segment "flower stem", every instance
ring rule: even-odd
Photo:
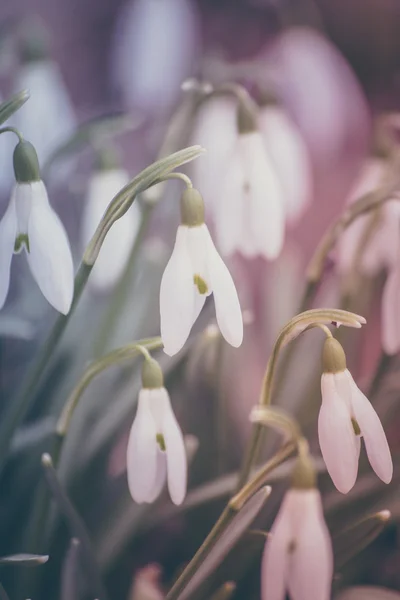
[[[24,138],[20,131],[16,128],[11,126],[5,126],[7,127],[0,128],[0,134],[9,132],[13,133],[17,136],[19,141],[22,142],[24,141]]]
[[[250,498],[265,481],[266,477],[280,464],[286,460],[294,448],[294,444],[286,444],[266,464],[247,485],[231,498],[221,514],[219,518],[193,558],[186,567],[166,596],[166,600],[176,600],[205,559],[220,537],[236,515]]]
[[[75,278],[74,296],[70,311],[67,315],[60,314],[54,324],[50,333],[42,347],[39,351],[17,395],[10,404],[9,409],[3,418],[0,428],[0,473],[4,467],[10,443],[17,428],[23,419],[29,407],[31,401],[59,341],[71,317],[85,287],[92,267],[82,262],[79,268]]]
[[[141,247],[149,226],[152,212],[154,207],[146,203],[142,210],[139,228],[127,264],[125,271],[118,283],[113,293],[112,298],[108,305],[94,342],[94,356],[99,357],[103,355],[111,339],[116,326],[116,322],[120,316],[128,295],[130,289]]]

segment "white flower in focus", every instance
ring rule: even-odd
[[[152,381],[148,382],[142,372],[143,387],[139,393],[137,413],[130,432],[127,451],[127,472],[129,489],[132,497],[137,503],[151,503],[159,496],[167,479],[169,492],[173,503],[177,505],[182,503],[186,494],[187,480],[187,463],[186,454],[182,432],[173,412],[167,390],[163,386],[162,376],[156,372],[156,382]],[[155,360],[151,360],[150,367],[161,371]],[[148,365],[147,359],[144,364],[144,370]]]
[[[248,258],[261,255],[270,260],[277,258],[282,250],[284,240],[285,220],[284,194],[271,159],[268,155],[260,131],[252,131],[239,134],[220,197],[217,201],[215,211],[215,220],[218,243],[224,256],[239,252]]]
[[[14,167],[18,181],[13,191],[9,205],[0,223],[0,308],[4,305],[9,287],[11,262],[13,254],[25,250],[31,272],[44,296],[54,308],[65,315],[69,312],[73,296],[74,284],[73,262],[67,234],[59,218],[49,203],[46,189],[38,174],[37,156],[32,145],[27,142],[20,142],[14,152]],[[33,167],[37,176],[32,180],[24,181],[18,174],[21,165],[26,167],[24,154],[27,148],[33,157]]]
[[[140,209],[135,201],[127,212],[113,224],[103,243],[89,278],[90,284],[97,290],[104,291],[112,288],[124,272],[138,229],[140,217]],[[101,220],[108,206],[114,197],[129,181],[128,173],[122,169],[114,168],[98,170],[94,173],[90,181],[83,217],[82,241],[84,248],[88,244]]]
[[[128,3],[121,13],[115,39],[115,56],[113,73],[115,74],[116,84],[122,91],[127,105],[137,107],[147,111],[168,110],[179,95],[181,83],[191,74],[195,61],[199,39],[195,3],[189,0],[136,0]]]
[[[212,240],[208,229],[203,219],[204,207],[202,199],[198,191],[193,188],[185,191],[182,197],[182,224],[178,228],[174,249],[164,272],[161,283],[160,298],[161,335],[166,353],[171,356],[182,348],[205,302],[206,297],[213,293],[215,304],[217,322],[222,334],[228,343],[235,347],[241,346],[243,336],[243,320],[237,293],[232,277],[217,251]],[[199,211],[191,221],[191,210],[195,213],[197,207]],[[192,209],[194,203],[196,208]]]
[[[312,176],[309,152],[300,132],[296,126],[290,119],[284,110],[277,105],[268,105],[260,109],[258,123],[268,152],[276,172],[277,177],[282,187],[286,221],[293,222],[300,218],[311,202],[312,196]]]
[[[343,493],[347,493],[354,485],[357,477],[361,440],[363,436],[369,461],[373,469],[380,479],[386,483],[392,481],[393,467],[390,451],[384,430],[377,414],[369,401],[357,386],[347,368],[344,352],[337,340],[329,339],[325,342],[323,358],[324,370],[321,381],[322,403],[319,415],[318,426],[319,441],[322,455],[330,475],[337,489]]]
[[[27,88],[30,92],[30,99],[21,109],[16,112],[13,118],[13,124],[24,133],[24,136],[34,144],[41,163],[45,161],[61,142],[65,141],[75,130],[77,123],[75,113],[60,71],[57,64],[49,58],[45,58],[37,60],[32,60],[23,64],[18,72],[14,87],[15,91]]]
[[[324,520],[320,493],[315,487],[315,475],[306,463],[300,464],[298,458],[294,474],[292,488],[287,492],[267,540],[262,560],[261,591],[262,600],[284,600],[287,592],[292,600],[329,600],[331,596],[331,586],[333,571],[333,556],[330,535]],[[304,471],[296,470],[296,468],[306,467]]]

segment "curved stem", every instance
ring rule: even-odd
[[[0,134],[8,132],[11,132],[15,134],[18,138],[19,142],[23,142],[24,140],[24,138],[20,131],[16,128],[11,126],[5,126],[7,127],[0,128]]]
[[[129,344],[111,352],[89,365],[83,375],[66,401],[56,426],[56,432],[62,439],[66,436],[73,414],[83,393],[94,378],[103,371],[111,366],[132,358],[141,352],[148,359],[148,350],[154,350],[162,347],[161,337],[145,339]]]
[[[282,349],[288,342],[292,341],[299,335],[305,331],[315,327],[319,327],[323,329],[326,335],[331,334],[325,324],[334,322],[349,326],[360,327],[365,320],[361,317],[352,313],[338,309],[311,309],[296,316],[287,323],[282,329],[278,336],[269,359],[263,380],[259,401],[259,406],[267,406],[271,403],[272,389],[277,368],[277,363]],[[247,480],[253,464],[256,461],[263,433],[263,426],[259,423],[254,423],[249,443],[246,449],[244,458],[238,480],[237,489],[241,488]]]
[[[159,178],[160,182],[173,179],[179,179],[185,183],[187,188],[192,189],[193,185],[191,180],[186,174],[178,172],[174,172],[163,176]]]

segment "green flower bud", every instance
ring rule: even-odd
[[[164,381],[162,369],[156,360],[152,358],[146,358],[143,363],[141,377],[142,375],[142,387],[146,389],[154,389],[164,387]]]
[[[334,373],[343,372],[346,368],[346,357],[342,346],[336,339],[332,338],[327,338],[324,344],[322,356],[322,360],[323,370],[324,373]]]
[[[245,99],[239,99],[237,110],[237,129],[239,134],[245,134],[254,132],[258,130],[258,108],[255,102],[249,97]]]
[[[308,453],[302,454],[296,460],[292,475],[292,480],[291,487],[295,489],[299,489],[303,490],[310,489],[314,489],[316,486],[316,474],[314,466],[311,458]]]
[[[13,163],[15,176],[17,183],[29,183],[41,180],[38,158],[35,148],[29,141],[20,141],[15,148],[13,155]]]
[[[194,188],[186,188],[181,197],[180,207],[181,209],[181,223],[189,227],[194,227],[202,225],[204,222],[204,201],[199,191]]]

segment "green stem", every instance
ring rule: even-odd
[[[137,259],[139,255],[141,246],[149,226],[151,215],[154,207],[146,204],[143,209],[138,230],[125,271],[114,290],[112,298],[108,305],[94,342],[94,357],[102,356],[107,347],[115,329],[117,320],[120,316],[131,286]]]
[[[75,278],[74,296],[70,311],[67,315],[60,314],[54,324],[50,333],[42,347],[39,351],[19,391],[10,404],[9,409],[3,418],[0,428],[0,474],[6,462],[8,451],[11,441],[16,430],[26,414],[32,399],[60,339],[72,315],[84,289],[91,271],[92,267],[82,262],[79,268]]]
[[[16,128],[11,126],[5,126],[7,127],[0,128],[0,134],[10,132],[14,133],[18,138],[20,142],[24,142],[24,138],[20,131]]]
[[[278,466],[287,459],[293,450],[294,444],[290,443],[282,447],[265,465],[255,476],[254,479],[245,486],[233,497],[229,501],[219,518],[193,558],[186,567],[178,579],[167,594],[166,600],[176,600],[187,585],[223,533],[244,505],[263,484],[270,473]]]

